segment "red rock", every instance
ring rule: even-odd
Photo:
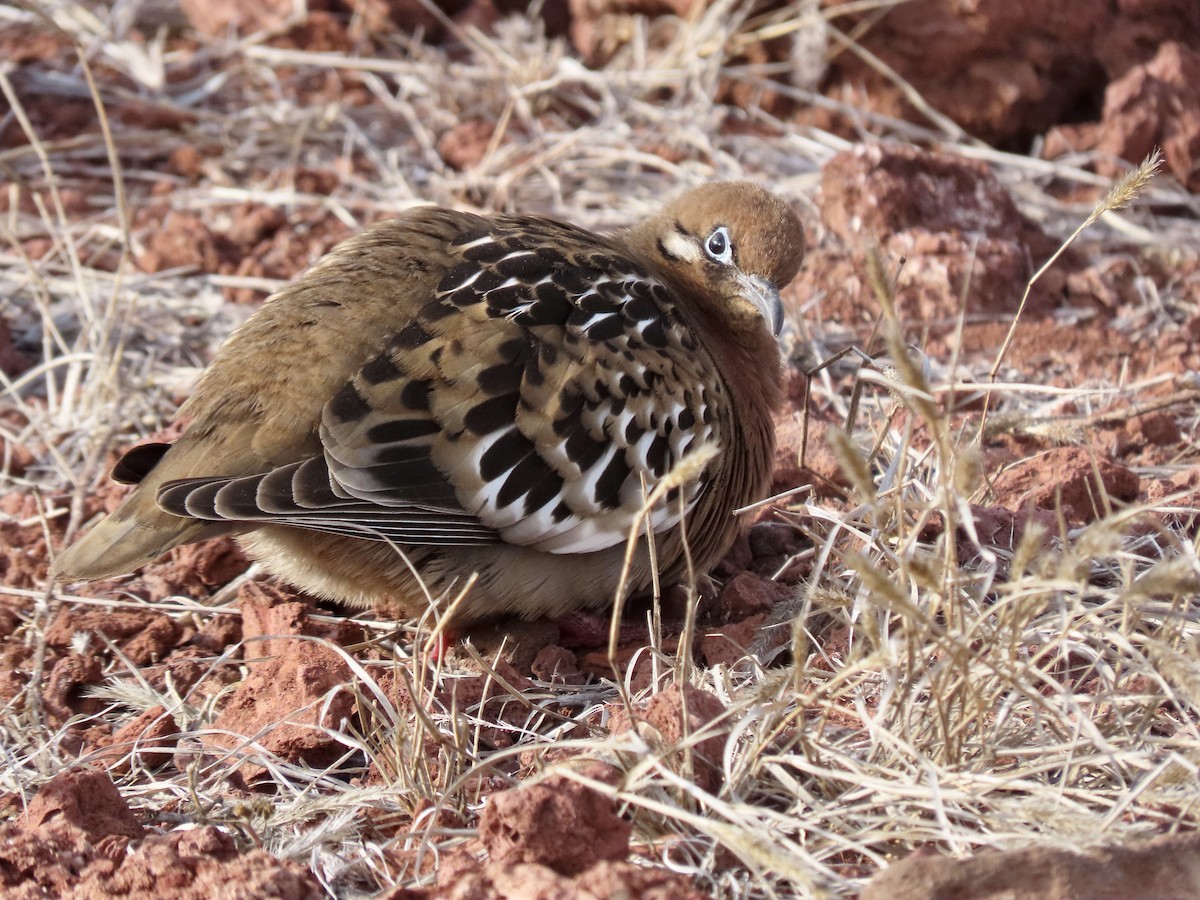
[[[761,628],[766,616],[761,614],[748,617],[742,620],[706,630],[700,641],[701,655],[707,666],[725,665],[732,666],[745,657],[753,641],[759,636]]]
[[[505,865],[493,863],[482,866],[469,854],[459,853],[446,858],[438,876],[438,886],[429,892],[400,889],[384,895],[383,900],[432,900],[452,897],[473,900],[526,900],[596,900],[600,898],[629,898],[633,900],[705,900],[710,896],[695,888],[687,877],[660,867],[653,867],[621,861],[603,861],[572,877],[565,876],[546,866],[532,863]]]
[[[60,57],[71,45],[69,36],[63,33],[41,27],[33,21],[24,21],[17,20],[8,22],[0,32],[0,57],[11,62],[16,66],[27,63],[38,63]]]
[[[345,0],[346,5],[351,9],[363,36],[390,31],[398,28],[408,33],[422,36],[425,41],[433,44],[440,43],[449,36],[444,23],[445,19],[453,19],[469,11],[480,0],[438,0],[428,5],[416,0]]]
[[[580,670],[593,676],[625,681],[632,693],[638,694],[662,681],[664,673],[662,665],[656,665],[645,639],[632,643],[619,642],[614,659],[610,659],[607,649],[600,649],[584,654],[580,659]],[[660,645],[662,652],[668,655],[677,654],[679,646],[679,635],[664,636]]]
[[[243,586],[239,593],[239,607],[242,612],[242,638],[245,648],[245,656],[252,670],[257,666],[271,664],[298,643],[293,638],[308,634],[308,616],[311,608],[305,603],[292,599],[283,599],[296,596],[289,589],[252,583]]]
[[[1168,170],[1190,191],[1200,191],[1200,50],[1170,40],[1162,43],[1153,59],[1132,69],[1107,86],[1100,122],[1056,127],[1047,136],[1043,154],[1051,159],[1069,152],[1094,152],[1097,156],[1097,171],[1113,178],[1125,170],[1111,164],[1110,159],[1122,159],[1129,163],[1140,163],[1156,146],[1162,149]]]
[[[611,624],[611,613],[600,614],[583,611],[576,611],[554,620],[560,632],[558,641],[560,645],[572,649],[580,649],[607,646]],[[645,626],[640,623],[622,621],[619,626],[618,644],[639,642],[643,645],[648,642]]]
[[[701,789],[713,793],[720,787],[726,728],[712,726],[725,712],[725,707],[714,695],[689,685],[672,685],[632,710],[633,718],[624,706],[615,706],[610,721],[610,730],[616,735],[641,723],[648,725],[661,743],[664,751],[663,762],[687,777],[692,777]],[[697,741],[696,735],[706,735]],[[687,747],[682,746],[686,739]]]
[[[1153,897],[1162,900],[1181,900],[1200,896],[1200,877],[1193,862],[1200,850],[1200,836],[1190,833],[1163,837],[1150,841],[1078,852],[1050,847],[1037,847],[1007,852],[984,852],[962,859],[918,852],[890,866],[874,877],[861,894],[862,900],[924,900],[955,897],[990,898],[1029,898],[1033,900],[1074,900],[1078,898],[1100,898]]]
[[[531,666],[532,673],[540,680],[560,684],[582,684],[586,678],[579,672],[577,656],[568,649],[556,645],[542,648],[538,653]]]
[[[969,286],[967,301],[971,311],[1015,311],[1032,270],[1030,261],[1046,259],[1058,244],[1016,209],[1016,205],[986,165],[954,156],[896,144],[867,144],[835,155],[823,169],[819,202],[823,223],[842,241],[855,261],[851,266],[860,276],[866,271],[865,249],[877,244],[887,261],[906,259],[896,294],[901,313],[924,320],[955,317],[961,305],[964,288]],[[806,265],[810,278],[829,286],[840,260],[838,248],[816,247]],[[1053,307],[1062,292],[1063,274],[1057,270],[1037,283],[1026,310],[1032,312]],[[860,280],[854,290],[870,295],[869,286]],[[1074,257],[1068,253],[1062,261],[1068,268]]]
[[[707,5],[707,0],[569,0],[570,19],[569,32],[573,44],[588,66],[599,67],[610,59],[630,40],[637,27],[645,28],[645,24],[636,20],[650,19],[651,41],[657,45],[665,44],[675,34],[679,19],[688,19]]]
[[[236,0],[180,0],[180,5],[190,25],[198,31],[211,37],[222,38],[231,33],[246,34],[269,29],[276,29],[282,26],[295,9],[292,0],[264,0],[251,4],[243,3]]]
[[[556,623],[548,620],[537,620],[527,621],[510,617],[470,628],[466,636],[478,654],[489,661],[500,657],[523,675],[530,673],[535,659],[546,648],[556,646],[560,637],[560,630]],[[468,667],[473,666],[470,653],[465,652],[465,644],[450,648],[449,658],[459,660]]]
[[[725,556],[711,574],[715,579],[727,579],[751,567],[754,561],[754,557],[750,550],[748,534],[744,530],[737,536]]]
[[[921,149],[911,145],[887,143],[861,145],[836,155],[824,166],[819,201],[823,223],[844,241],[853,243],[871,235],[882,239],[895,232],[914,230],[930,234],[980,235],[1018,243],[1039,252],[1055,249],[1056,244],[1020,212],[1012,199],[986,164],[956,156]]]
[[[17,519],[25,519],[38,518],[40,507],[37,496],[30,493],[21,491],[13,491],[0,496],[0,512]],[[0,443],[0,449],[4,449],[4,444]]]
[[[460,663],[460,673],[445,679],[436,694],[444,709],[453,709],[479,716],[485,723],[497,723],[493,726],[485,725],[480,730],[480,738],[492,747],[504,747],[512,745],[528,713],[525,704],[513,696],[510,690],[522,693],[534,690],[534,684],[503,658],[486,660],[486,666],[474,661]]]
[[[779,602],[792,594],[793,588],[749,572],[744,572],[737,575],[724,586],[719,599],[724,619],[736,621],[756,614],[768,612]]]
[[[164,614],[148,610],[78,610],[66,606],[55,618],[46,632],[46,641],[49,646],[64,649],[70,647],[77,635],[90,632],[102,633],[114,642],[121,651],[133,662],[140,665],[163,658],[178,642],[182,631],[176,622]]]
[[[25,709],[24,694],[29,678],[33,653],[31,649],[19,641],[8,640],[0,644],[0,702],[8,704],[15,710]]]
[[[238,209],[231,227],[225,232],[225,236],[240,248],[248,249],[271,237],[287,224],[288,218],[286,212],[279,207],[259,204],[245,204]]]
[[[187,571],[191,577],[208,587],[212,587],[232,581],[250,567],[250,561],[232,538],[218,538],[214,540],[201,541],[196,544],[185,544],[170,551],[170,558],[174,564]]]
[[[1026,148],[1031,139],[1093,104],[1098,106],[1105,81],[1147,61],[1164,42],[1175,41],[1191,46],[1200,45],[1200,19],[1191,0],[921,0],[895,5],[882,17],[874,10],[844,17],[839,9],[849,0],[827,0],[822,4],[847,33],[869,24],[857,38],[865,49],[879,58],[934,109],[987,143]],[[853,93],[855,106],[929,125],[929,113],[910,104],[901,88],[874,63],[843,51],[832,60],[825,79],[825,92],[835,96]],[[862,120],[842,120],[818,109],[804,111],[804,119],[853,135]]]
[[[841,497],[849,482],[828,442],[829,423],[815,416],[809,418],[806,445],[803,420],[800,410],[785,410],[775,417],[777,441],[774,463],[772,491],[778,493],[803,485],[810,485],[812,497]]]
[[[208,747],[252,755],[264,752],[291,762],[301,762],[314,767],[329,765],[345,752],[345,746],[325,731],[337,732],[354,713],[355,700],[347,690],[335,690],[351,680],[351,671],[344,659],[329,647],[314,641],[291,639],[273,645],[279,656],[255,666],[248,677],[228,699],[203,741]],[[241,765],[241,772],[249,782],[266,770],[255,762]],[[260,750],[251,750],[247,745],[251,742]]]
[[[135,839],[143,837],[144,829],[130,810],[107,774],[99,769],[83,767],[65,771],[43,785],[18,820],[18,824],[24,829],[33,830],[53,822],[56,827],[68,827],[82,833],[94,841],[104,837],[119,836]]]
[[[613,799],[561,776],[556,776],[539,783],[523,786],[491,795],[480,817],[479,828],[480,837],[492,860],[503,869],[523,863],[537,863],[565,875],[577,874],[604,860],[623,860],[628,854],[632,825],[619,816]]]
[[[1125,425],[1125,432],[1139,445],[1174,446],[1182,440],[1182,434],[1177,419],[1168,413],[1159,411],[1145,414],[1128,420]]]
[[[6,897],[126,898],[130,900],[209,900],[214,897],[268,897],[280,900],[318,900],[327,896],[311,873],[296,863],[279,861],[261,849],[240,854],[232,838],[211,825],[164,835],[152,834],[134,844],[124,835],[95,836],[53,822],[36,829],[25,829],[19,824],[0,825],[0,869],[12,875],[3,882]]]
[[[7,472],[10,477],[22,477],[28,468],[37,460],[30,447],[0,435],[0,465],[7,459]],[[18,370],[10,372],[8,363],[12,363],[12,357],[5,357],[2,344],[0,344],[0,369],[9,375],[19,374],[20,368],[19,363],[11,366]]]
[[[39,521],[35,519],[27,525],[0,521],[0,584],[23,589],[39,589],[44,584],[48,563],[47,547]]]
[[[1106,514],[1095,475],[1097,467],[1104,492],[1112,499],[1129,503],[1137,499],[1141,481],[1133,471],[1104,459],[1096,460],[1085,450],[1077,448],[1057,448],[1040,455],[1029,458],[998,474],[991,482],[999,504],[1011,509],[1056,510],[1060,505],[1068,520],[1078,524],[1090,522]]]
[[[170,761],[172,752],[179,740],[178,728],[174,720],[161,705],[150,708],[125,725],[110,737],[99,742],[100,747],[107,748],[112,752],[103,754],[101,758],[111,758],[115,760],[110,770],[123,775],[133,767],[130,755],[138,758],[141,765],[152,768],[162,765]]]
[[[168,158],[167,167],[172,173],[191,180],[197,180],[202,173],[204,160],[204,155],[195,144],[181,144],[173,150]]]
[[[459,171],[464,171],[474,167],[482,161],[495,131],[495,124],[481,119],[469,119],[459,123],[442,135],[438,142],[438,152],[449,166]]]
[[[144,271],[153,273],[176,268],[191,269],[206,273],[215,273],[220,270],[221,258],[217,240],[202,217],[196,214],[176,212],[169,212],[156,229],[149,232],[144,239],[145,249],[138,259],[138,264]]]
[[[282,606],[287,606],[296,602],[300,596],[296,590],[275,582],[250,581],[240,586],[238,593],[238,606],[243,609],[243,616],[247,615],[247,608],[251,605],[265,609]]]
[[[42,696],[46,711],[55,724],[62,724],[77,714],[94,714],[103,707],[97,698],[84,697],[82,688],[99,683],[102,675],[102,665],[99,656],[71,653],[54,661]]]
[[[203,623],[200,629],[190,640],[190,645],[215,656],[223,652],[226,648],[241,641],[243,633],[242,623],[239,617],[227,614],[213,616]]]
[[[1021,543],[1030,524],[1035,522],[1044,529],[1044,541],[1048,542],[1057,532],[1058,523],[1053,512],[1048,510],[1027,509],[1013,510],[1000,506],[986,507],[971,505],[973,531],[983,549],[998,549],[1007,554],[1015,550]],[[976,548],[968,538],[965,527],[959,525],[959,544],[960,562],[975,558]]]
[[[27,602],[19,598],[0,597],[0,647],[6,639],[10,639],[22,621],[22,616],[28,614]]]
[[[785,556],[795,551],[797,547],[797,529],[792,524],[767,518],[754,523],[749,530],[750,547],[754,557],[772,557]]]

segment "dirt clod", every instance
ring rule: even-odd
[[[714,695],[688,685],[672,685],[651,697],[646,703],[632,710],[632,715],[621,705],[613,711],[610,727],[615,734],[643,725],[647,727],[649,736],[665,750],[670,747],[663,760],[685,777],[694,779],[700,788],[711,793],[716,791],[720,785],[725,733],[719,722],[726,711],[724,705]]]
[[[1125,897],[1138,896],[1185,899],[1200,893],[1200,878],[1193,863],[1200,844],[1195,834],[1162,837],[1139,845],[1102,848],[1085,853],[1043,847],[1007,852],[983,853],[961,860],[930,854],[915,854],[891,866],[873,879],[862,895],[863,900],[923,900],[934,897],[967,896],[985,898],[1021,897],[1054,900],[1087,897]]]
[[[615,801],[595,791],[559,776],[537,784],[530,785],[491,795],[480,819],[480,837],[493,861],[505,867],[521,863],[538,863],[565,875],[579,874],[599,861],[624,859],[628,853],[632,825],[617,815]]]

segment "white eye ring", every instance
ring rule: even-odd
[[[729,265],[733,263],[733,244],[728,227],[722,226],[715,229],[706,240],[704,245],[705,251],[711,260],[720,264]]]

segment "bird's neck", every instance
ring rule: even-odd
[[[761,322],[747,323],[747,327],[740,327],[743,323],[732,324],[713,315],[705,308],[687,310],[697,325],[692,330],[712,358],[723,380],[729,388],[737,409],[744,412],[744,419],[755,421],[769,420],[782,403],[783,365],[780,347]]]
[[[782,401],[782,360],[778,344],[761,325],[756,330],[759,334],[735,340],[726,323],[724,333],[703,327],[693,330],[710,356],[728,394],[726,430],[714,480],[691,518],[689,536],[692,552],[698,566],[705,567],[715,563],[728,549],[742,525],[734,523],[734,511],[763,499],[770,490],[776,443],[773,415]]]
[[[733,445],[742,451],[723,463],[732,488],[729,492],[735,508],[761,500],[769,489],[775,449],[774,414],[781,406],[783,372],[781,352],[777,342],[764,329],[758,328],[759,334],[744,342],[727,340],[709,349],[732,398],[733,427],[737,436]]]

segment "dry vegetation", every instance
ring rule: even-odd
[[[996,472],[980,445],[982,395],[990,434],[1061,430],[1060,443],[1087,446],[1088,416],[1143,397],[1136,372],[1125,383],[1051,382],[1013,357],[928,354],[896,314],[906,288],[893,258],[861,274],[881,311],[878,345],[818,312],[821,297],[793,295],[793,357],[819,361],[853,341],[876,355],[870,367],[851,355],[813,375],[810,404],[853,426],[847,437],[828,432],[849,486],[835,501],[798,494],[779,501],[777,517],[804,535],[807,573],[770,627],[791,633],[785,648],[728,666],[700,666],[651,627],[652,677],[574,686],[539,682],[518,692],[497,664],[492,701],[456,709],[445,686],[461,674],[428,658],[410,628],[362,617],[363,641],[315,639],[343,658],[354,678],[332,693],[355,697],[360,716],[334,735],[344,752],[320,769],[277,758],[242,736],[223,754],[199,750],[231,685],[206,693],[147,678],[101,634],[79,634],[77,652],[107,652],[97,710],[67,724],[50,725],[40,690],[45,631],[63,607],[144,608],[137,594],[10,586],[12,638],[33,652],[32,681],[0,710],[0,789],[23,802],[62,768],[98,757],[66,739],[96,721],[118,726],[159,705],[180,729],[173,760],[155,767],[132,751],[113,775],[125,799],[157,829],[216,823],[240,842],[310,868],[334,896],[365,896],[397,884],[428,884],[436,861],[471,839],[487,793],[557,773],[614,797],[633,826],[636,859],[690,874],[699,890],[721,897],[851,896],[880,868],[920,847],[960,856],[981,848],[1080,847],[1196,827],[1200,818],[1200,572],[1190,491],[1132,506],[1096,496],[1107,514],[1076,528],[1062,515],[1039,518],[1007,551],[977,515]],[[114,449],[161,430],[214,348],[250,310],[229,296],[272,286],[270,270],[216,274],[187,264],[145,271],[161,215],[193,214],[221,229],[248,204],[287,214],[292,269],[308,264],[336,238],[416,202],[546,211],[592,226],[614,226],[643,214],[680,185],[711,177],[753,177],[794,200],[821,241],[812,199],[822,166],[847,140],[770,112],[771,66],[732,61],[723,48],[808,27],[802,2],[755,21],[721,0],[661,45],[643,31],[603,69],[589,69],[527,19],[502,20],[491,35],[464,27],[455,52],[396,33],[377,39],[375,55],[301,49],[270,34],[177,47],[145,23],[151,5],[48,3],[0,8],[0,27],[28,27],[71,63],[42,69],[0,62],[0,90],[9,107],[0,170],[7,196],[0,226],[0,315],[36,363],[4,381],[1,400],[7,523],[43,532],[54,547],[82,524]],[[871,130],[988,162],[1024,208],[1062,241],[1088,216],[1091,203],[1065,202],[1062,184],[1091,189],[1101,182],[1079,159],[1056,163],[991,150],[936,119],[928,128],[863,114]],[[1193,197],[1143,173],[1085,238],[1090,258],[1142,250],[1168,257],[1199,237]],[[716,695],[726,712],[676,749],[645,729],[608,733],[611,716],[680,681]],[[190,627],[237,615],[239,579],[205,597],[155,597],[156,608]],[[438,141],[464,120],[499,123],[464,170],[447,164]],[[1162,283],[1130,317],[1139,334],[1153,334],[1180,308]],[[229,790],[229,770],[254,763],[275,787],[254,797]],[[235,677],[256,648],[233,646],[202,661]],[[719,778],[696,779],[695,746],[717,737]],[[1186,439],[1196,428],[1195,399],[1172,406]],[[1162,480],[1195,464],[1188,449],[1151,473]],[[54,125],[44,109],[55,102],[86,126]],[[333,191],[308,187],[313,172],[336,174]],[[39,448],[16,467],[16,447]]]

